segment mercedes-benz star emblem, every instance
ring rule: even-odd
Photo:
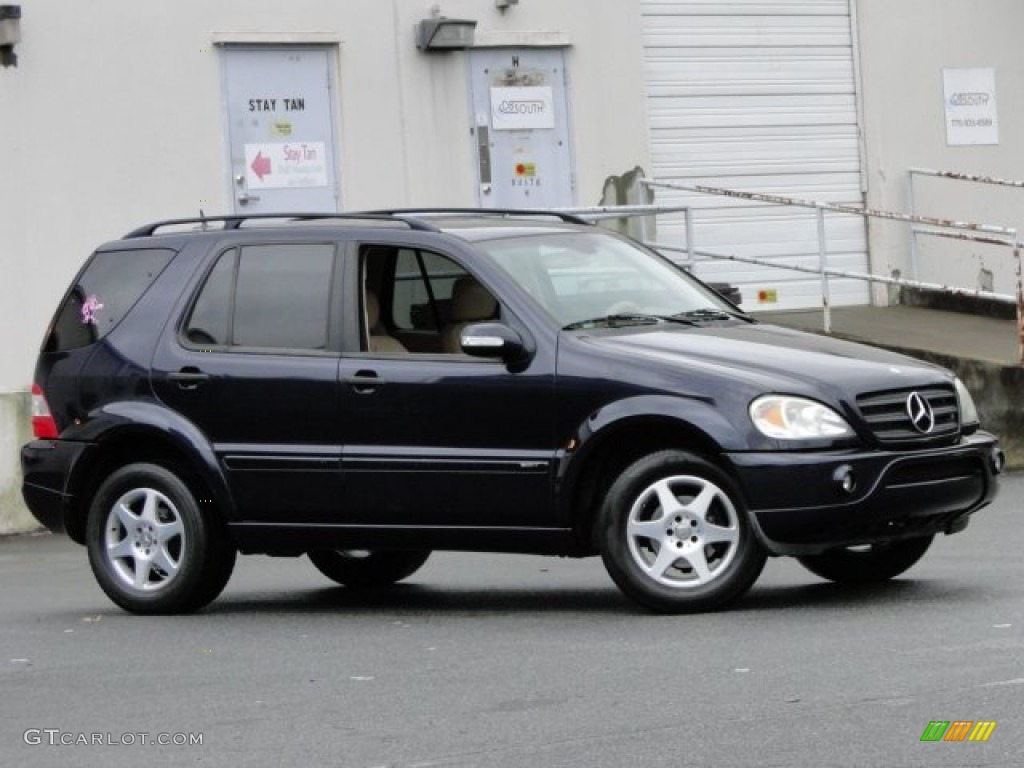
[[[918,392],[913,392],[907,397],[906,404],[906,411],[915,429],[922,434],[928,434],[934,429],[935,423],[935,417],[931,406]]]

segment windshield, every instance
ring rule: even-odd
[[[691,316],[707,318],[737,316],[737,310],[712,292],[692,280],[678,267],[622,240],[601,232],[574,232],[525,236],[477,243],[480,247],[550,314],[561,327],[582,327],[613,319],[618,324],[653,322]]]

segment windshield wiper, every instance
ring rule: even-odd
[[[562,330],[575,330],[587,328],[606,327],[624,327],[634,325],[644,325],[664,323],[676,323],[688,325],[695,325],[694,321],[680,315],[670,316],[639,313],[617,313],[574,322],[564,326]]]
[[[688,320],[694,322],[732,319],[736,319],[750,323],[755,321],[751,318],[739,312],[731,311],[725,309],[710,307],[681,312],[672,317]]]

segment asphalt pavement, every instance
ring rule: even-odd
[[[855,589],[826,584],[789,559],[771,561],[751,593],[729,612],[665,618],[640,612],[618,594],[598,560],[439,553],[409,583],[389,591],[361,595],[328,584],[305,559],[242,558],[227,591],[207,610],[194,616],[142,618],[120,613],[95,586],[82,549],[61,536],[41,535],[0,539],[0,765],[23,768],[76,766],[320,766],[422,768],[426,766],[644,768],[711,766],[885,767],[1024,766],[1024,559],[1020,555],[1024,473],[1006,477],[1000,498],[962,534],[938,539],[924,559],[903,577],[885,585]],[[987,742],[920,741],[932,721],[995,722]]]

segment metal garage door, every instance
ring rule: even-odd
[[[849,0],[671,0],[642,0],[647,94],[654,178],[834,202],[862,204],[862,191],[854,49]],[[819,259],[815,211],[764,205],[659,189],[657,203],[692,205],[696,210],[696,245],[710,251],[816,266]],[[701,261],[694,270],[705,280],[729,282],[741,286],[747,310],[820,307],[820,281],[814,276],[781,269],[721,261]],[[867,271],[865,227],[860,217],[831,214],[826,221],[830,267]],[[832,305],[868,304],[869,290],[863,281],[835,279],[830,283]],[[675,216],[659,222],[659,241],[685,243],[685,227]]]

